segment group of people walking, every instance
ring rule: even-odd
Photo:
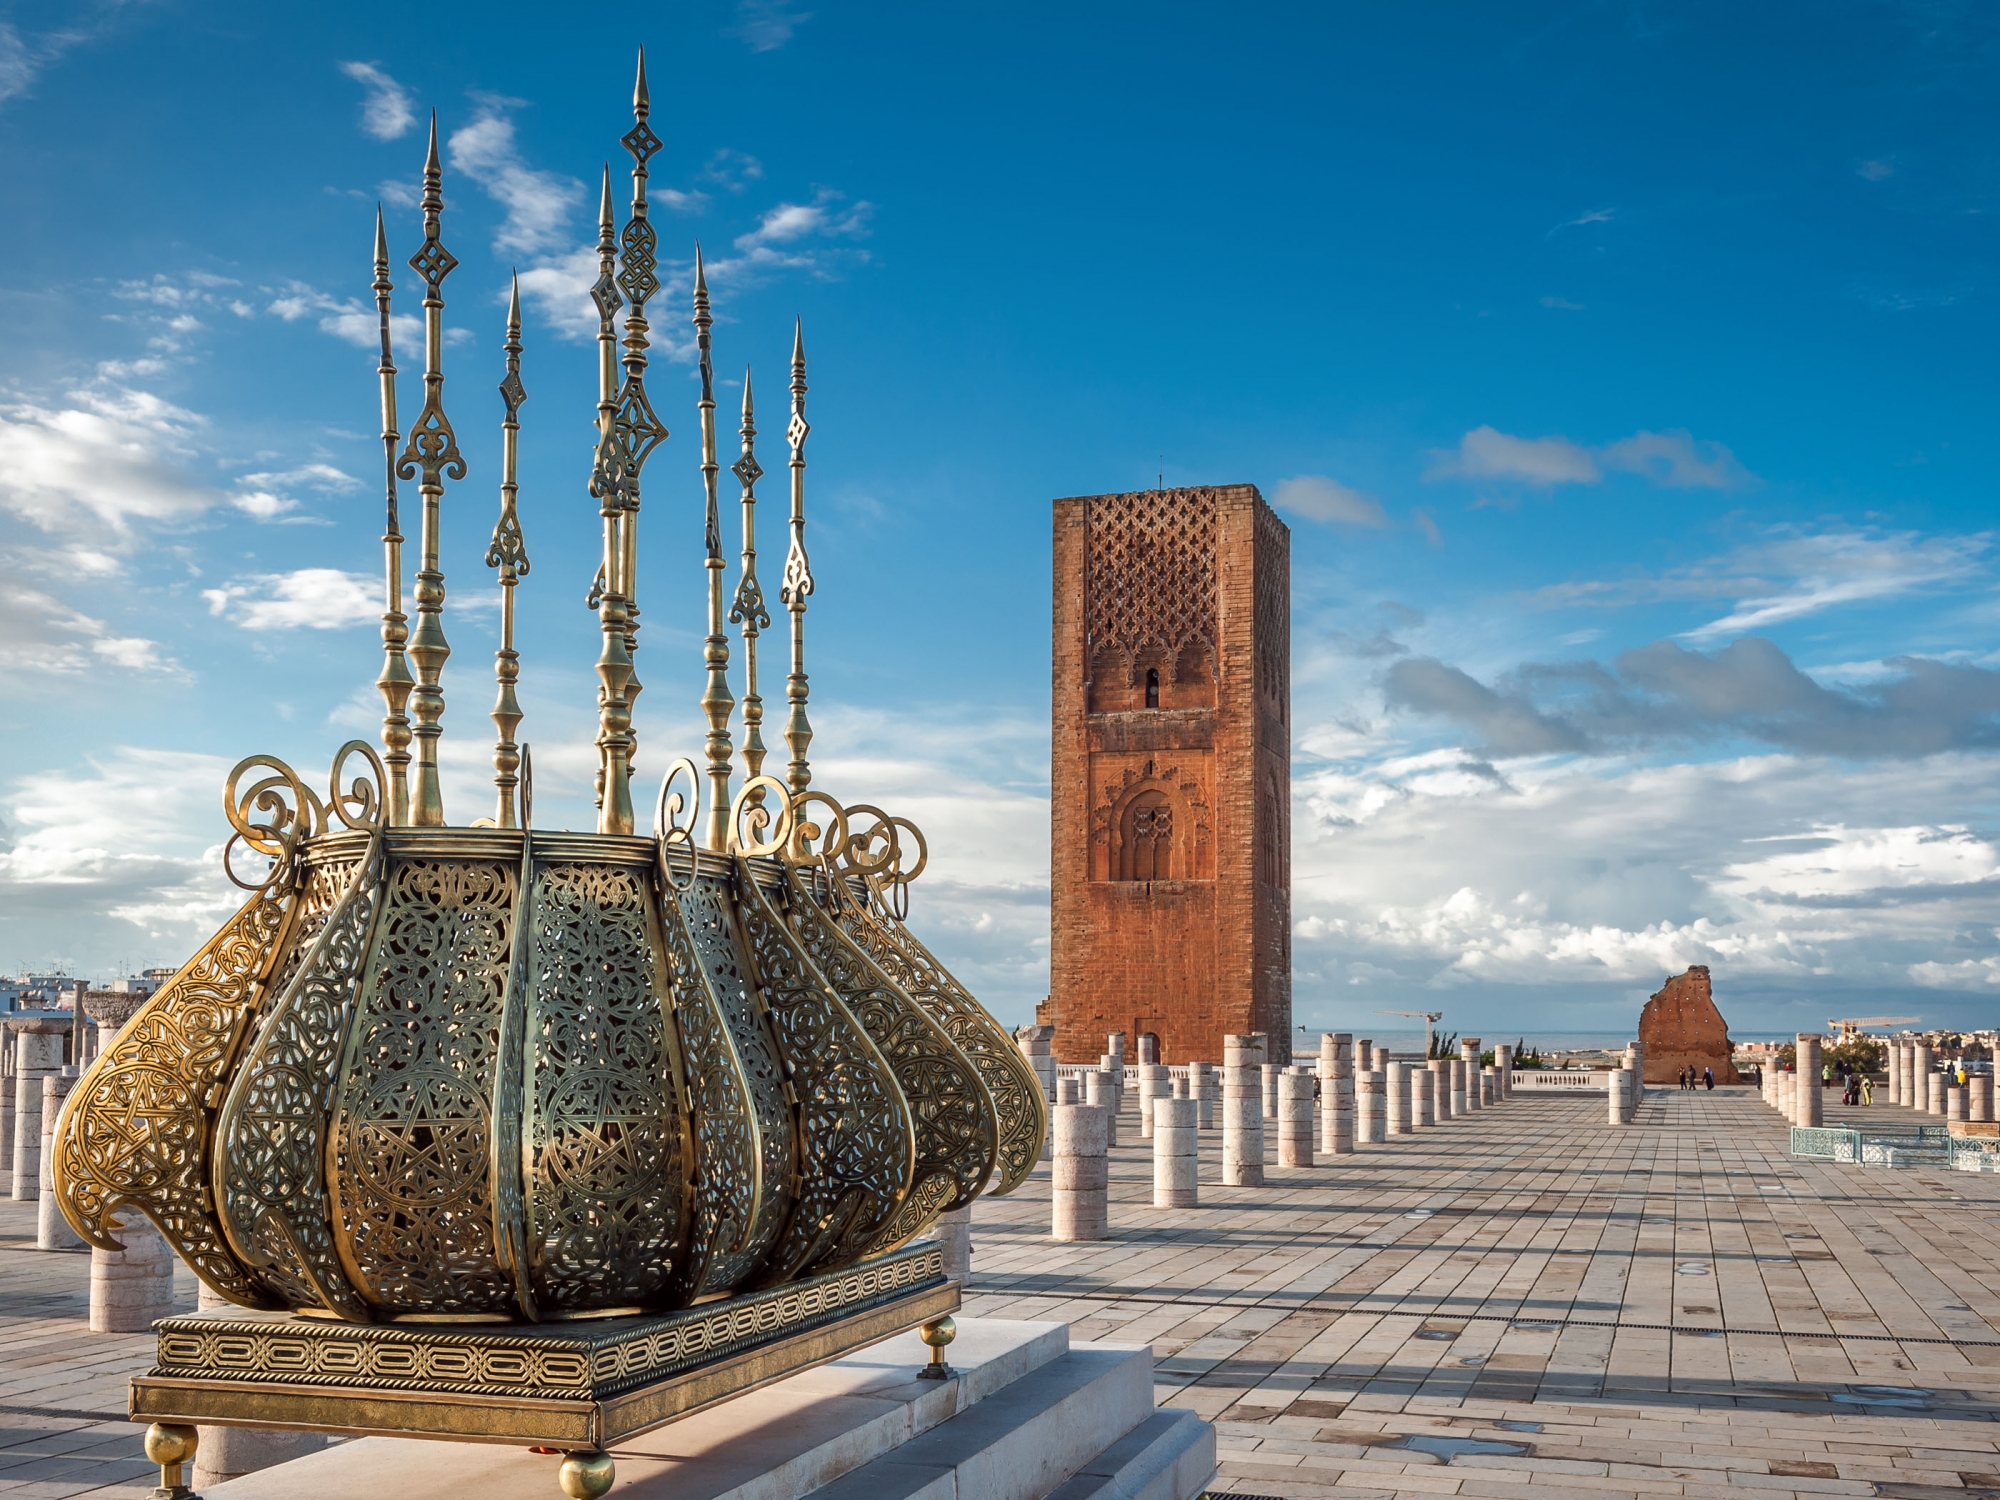
[[[1692,1091],[1702,1088],[1713,1090],[1715,1086],[1714,1076],[1712,1067],[1704,1067],[1699,1073],[1690,1065],[1679,1072],[1679,1086],[1682,1091]]]

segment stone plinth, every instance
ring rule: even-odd
[[[1706,1068],[1712,1068],[1718,1085],[1741,1082],[1733,1066],[1727,1025],[1712,999],[1709,968],[1698,965],[1671,979],[1644,1005],[1639,1024],[1639,1040],[1645,1051],[1643,1082],[1664,1083],[1676,1081],[1682,1069],[1692,1066],[1698,1076]]]

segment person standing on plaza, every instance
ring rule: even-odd
[[[1705,1087],[1708,1091],[1713,1091],[1715,1084],[1712,1066],[1703,1068],[1703,1075]]]

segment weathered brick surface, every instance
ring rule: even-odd
[[[1057,1057],[1069,1062],[1095,1059],[1111,1031],[1160,1036],[1162,1062],[1219,1061],[1225,1033],[1266,1032],[1276,1055],[1288,1058],[1291,1027],[1289,889],[1289,535],[1252,485],[1058,499],[1054,519],[1051,1007]]]

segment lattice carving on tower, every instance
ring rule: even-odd
[[[1256,680],[1258,694],[1278,704],[1282,718],[1289,719],[1289,552],[1284,525],[1268,507],[1259,506],[1256,513],[1255,582],[1256,642]]]
[[[1218,526],[1217,493],[1210,488],[1137,492],[1091,498],[1086,511],[1086,637],[1090,663],[1101,664],[1107,651],[1115,653],[1131,685],[1142,655],[1179,678],[1183,662],[1205,661],[1212,671],[1217,657],[1216,559]]]

